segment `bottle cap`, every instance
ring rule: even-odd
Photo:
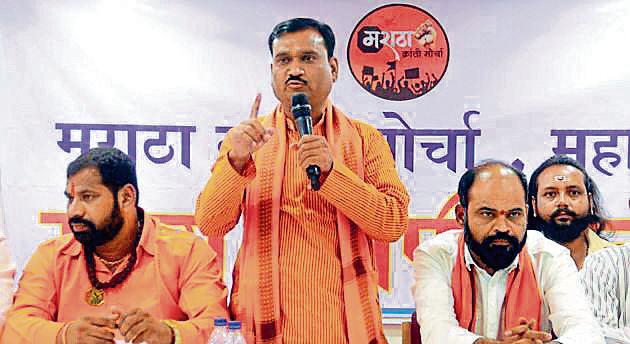
[[[229,321],[228,324],[228,328],[232,330],[237,330],[241,329],[241,322],[239,321]]]
[[[219,317],[214,319],[214,326],[226,326],[227,324],[227,320],[224,318],[223,317]]]

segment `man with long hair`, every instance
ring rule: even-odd
[[[614,244],[602,239],[604,229],[611,230],[602,203],[602,196],[597,186],[578,161],[566,156],[553,156],[545,161],[532,173],[529,184],[528,201],[530,209],[528,223],[529,228],[543,232],[546,237],[568,248],[577,266],[580,270],[587,255]]]

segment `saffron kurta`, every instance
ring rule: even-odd
[[[65,323],[87,316],[105,316],[110,314],[110,306],[116,306],[125,311],[141,308],[161,320],[167,319],[175,320],[183,343],[206,343],[213,328],[213,317],[227,317],[227,291],[222,280],[221,268],[217,262],[217,255],[202,239],[191,233],[176,230],[163,225],[155,219],[145,214],[145,225],[137,249],[137,260],[131,273],[124,282],[114,288],[105,290],[105,304],[100,306],[87,305],[84,294],[92,287],[88,277],[82,245],[70,234],[42,243],[32,256],[24,270],[12,306],[8,312],[1,343],[55,343],[56,336]],[[111,279],[113,273],[95,258],[97,276],[102,282]],[[126,263],[122,263],[118,269],[122,269]]]
[[[308,342],[314,340],[324,343],[344,343],[348,341],[344,305],[342,269],[337,221],[337,209],[362,230],[371,239],[388,242],[397,240],[407,228],[407,210],[409,197],[397,174],[389,146],[381,133],[368,124],[352,120],[352,124],[360,136],[362,143],[364,179],[362,179],[337,159],[319,191],[310,190],[306,173],[299,165],[297,144],[301,138],[291,122],[286,120],[286,151],[276,154],[285,154],[284,177],[282,187],[279,218],[279,253],[278,264],[280,287],[279,298],[281,319],[280,324],[283,341],[287,343]],[[261,173],[251,160],[241,176],[232,166],[227,157],[230,142],[224,142],[210,179],[198,199],[195,220],[205,234],[219,236],[224,235],[236,225],[241,215],[246,187]],[[239,279],[249,278],[239,274],[237,261],[235,272],[235,285],[232,296],[238,304],[244,296],[239,294]],[[327,136],[324,117],[315,125],[313,134]],[[254,261],[244,264],[258,264]],[[239,259],[243,257],[241,249]]]

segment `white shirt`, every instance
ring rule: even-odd
[[[458,240],[461,230],[451,230],[438,235],[434,238],[421,244],[414,253],[415,284],[412,289],[415,299],[423,344],[469,344],[481,337],[496,339],[499,333],[506,329],[499,328],[503,318],[502,311],[508,273],[518,265],[518,258],[507,268],[496,272],[491,276],[475,264],[466,246],[465,255],[465,262],[468,269],[474,269],[477,289],[477,319],[476,333],[472,333],[459,326],[454,310],[454,301],[451,284],[451,276],[458,252]],[[592,315],[579,285],[577,269],[567,249],[544,237],[539,231],[527,231],[527,247],[543,299],[541,319],[541,329],[550,333],[552,327],[554,333],[558,335],[557,342],[568,344],[604,344],[599,326]]]
[[[584,287],[585,293],[593,308],[594,315],[602,327],[607,340],[630,343],[630,291],[628,287],[630,275],[630,245],[608,247],[588,256],[580,273],[580,277]]]

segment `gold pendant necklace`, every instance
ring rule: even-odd
[[[84,256],[86,263],[86,268],[89,281],[92,286],[85,294],[85,302],[91,306],[102,306],[105,302],[104,298],[106,289],[115,287],[125,280],[129,275],[137,259],[136,249],[140,241],[144,226],[144,210],[138,206],[138,217],[137,230],[133,248],[126,266],[121,272],[116,274],[107,282],[100,282],[96,276],[95,259],[94,260],[95,253],[93,248],[88,248],[84,247]],[[128,257],[125,257],[113,263],[121,262]]]
[[[103,258],[95,254],[96,257],[105,265],[110,266],[114,266],[118,265],[122,262],[128,257],[131,255],[129,254],[128,254],[119,259],[114,261],[110,261]]]
[[[91,306],[100,306],[104,304],[104,294],[105,294],[104,290],[99,289],[92,287],[86,292],[85,297],[86,302]]]
[[[115,261],[108,261],[104,259],[97,255],[95,255],[99,260],[103,264],[107,267],[107,269],[111,271],[111,272],[115,272],[119,265],[131,255],[129,254]]]

